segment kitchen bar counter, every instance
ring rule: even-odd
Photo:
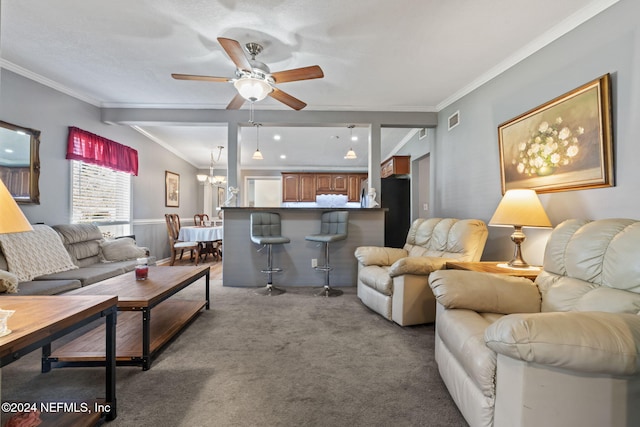
[[[270,212],[279,213],[281,217],[282,235],[291,239],[289,244],[273,245],[274,266],[283,268],[284,272],[273,274],[274,286],[297,286],[322,287],[324,283],[324,273],[316,271],[311,267],[311,260],[316,258],[319,266],[324,263],[323,245],[305,240],[306,235],[319,233],[321,212],[339,210],[349,211],[349,226],[347,239],[330,244],[330,263],[334,268],[331,272],[331,287],[356,286],[357,276],[357,263],[353,253],[358,246],[384,246],[384,221],[386,208],[379,208],[281,207],[265,208],[223,207],[224,214],[223,261],[223,286],[246,287],[261,287],[266,285],[267,275],[259,271],[267,265],[267,249],[257,252],[260,247],[250,241],[250,213],[255,212]]]

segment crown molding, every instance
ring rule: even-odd
[[[0,68],[9,70],[17,74],[46,86],[80,100],[97,107],[101,107],[101,102],[94,98],[73,90],[59,83],[24,68],[4,59],[0,58]]]
[[[595,16],[617,3],[620,0],[596,0],[563,20],[558,24],[545,33],[539,36],[502,62],[493,67],[488,71],[444,100],[436,106],[436,111],[440,111],[457,101],[468,94],[509,69],[528,57]]]

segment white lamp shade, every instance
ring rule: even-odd
[[[29,222],[19,207],[2,181],[0,179],[0,234],[32,231],[33,229]]]
[[[535,191],[530,189],[513,189],[506,192],[499,204],[489,223],[491,225],[527,226],[530,227],[551,227],[552,225]]]
[[[252,77],[242,77],[234,82],[234,85],[242,97],[251,102],[255,102],[263,100],[273,89],[266,81]]]
[[[198,174],[196,177],[199,182],[205,182],[207,180],[208,176],[203,174]]]
[[[257,160],[263,160],[263,157],[259,149],[257,149],[254,153],[252,157],[252,159]]]
[[[346,159],[357,159],[357,156],[354,150],[352,149],[350,149],[344,157]]]

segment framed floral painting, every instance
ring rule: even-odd
[[[533,189],[540,193],[614,186],[610,89],[610,76],[607,74],[498,126],[502,189],[503,195],[508,189],[521,188]]]

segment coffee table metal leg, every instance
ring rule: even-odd
[[[205,281],[206,285],[205,288],[206,296],[205,294],[206,300],[206,307],[205,305],[206,310],[210,310],[210,273],[208,269],[207,271]]]
[[[106,351],[105,358],[105,365],[106,363],[105,372],[106,377],[105,382],[105,399],[109,405],[109,409],[106,415],[106,419],[110,421],[116,418],[117,415],[116,404],[116,330],[117,308],[115,307],[108,312],[106,317],[105,346]]]
[[[151,309],[148,307],[144,307],[142,310],[142,329],[143,327],[142,336],[143,341],[142,344],[142,362],[143,370],[149,370],[151,365],[150,346],[150,317]]]
[[[46,343],[42,348],[42,356],[41,361],[42,359],[41,372],[44,373],[49,372],[51,369],[51,362],[49,358],[51,354],[51,343]]]

